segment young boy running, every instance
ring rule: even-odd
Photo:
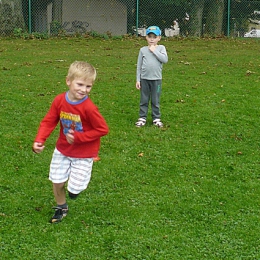
[[[162,87],[162,72],[163,64],[168,62],[168,58],[165,46],[163,45],[158,45],[158,43],[161,39],[161,31],[159,27],[155,26],[150,26],[146,32],[146,39],[149,46],[142,47],[139,52],[137,64],[136,83],[136,88],[141,91],[140,103],[139,118],[137,122],[135,123],[136,127],[143,127],[146,123],[148,108],[150,98],[151,98],[152,116],[153,124],[158,127],[163,127],[163,124],[160,119],[161,118],[160,107],[160,98]]]
[[[63,93],[56,96],[48,112],[40,124],[38,132],[33,144],[33,151],[36,153],[41,153],[45,147],[44,144],[46,140],[60,122],[60,131],[50,166],[49,178],[53,184],[53,191],[56,202],[55,213],[49,222],[54,223],[58,223],[68,214],[68,205],[66,201],[66,195],[65,184],[67,183],[68,194],[71,199],[75,199],[82,191],[86,189],[89,183],[91,176],[93,162],[93,158],[97,157],[100,145],[100,138],[108,133],[109,129],[104,119],[94,104],[88,96],[93,86],[96,76],[96,69],[89,63],[76,61],[70,65],[66,79],[66,83],[69,89],[66,93]]]

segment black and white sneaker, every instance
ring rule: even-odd
[[[146,119],[144,118],[139,118],[135,124],[136,127],[141,127],[145,125],[146,123]]]
[[[50,220],[50,223],[57,223],[61,222],[63,218],[67,216],[68,210],[68,208],[54,207],[52,208],[55,210],[55,214],[53,216]]]
[[[154,120],[153,121],[153,125],[158,126],[156,127],[162,128],[163,126],[163,124],[160,119],[156,119]]]

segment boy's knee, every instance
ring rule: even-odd
[[[53,183],[53,187],[55,187],[57,189],[63,189],[65,186],[65,182],[63,183]]]

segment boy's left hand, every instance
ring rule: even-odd
[[[74,142],[74,132],[71,128],[66,135],[67,142],[70,144],[73,144]]]

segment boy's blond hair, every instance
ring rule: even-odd
[[[86,62],[82,61],[75,61],[70,65],[67,76],[70,80],[74,80],[75,78],[86,79],[92,79],[94,83],[97,73],[95,68],[90,64]]]

